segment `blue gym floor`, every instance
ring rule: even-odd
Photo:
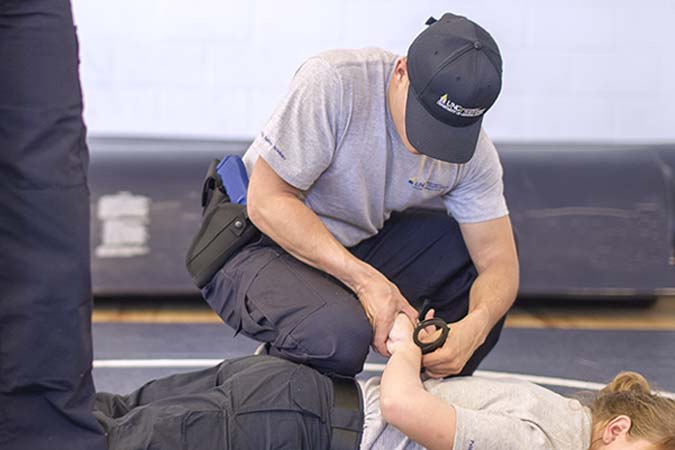
[[[567,394],[582,389],[593,389],[609,381],[620,370],[635,370],[645,375],[655,388],[671,393],[675,392],[675,331],[596,330],[507,328],[503,332],[500,342],[480,367],[482,371],[523,375],[556,391]],[[232,337],[233,331],[221,324],[192,324],[95,323],[93,327],[95,359],[94,377],[98,391],[125,393],[152,379],[180,371],[195,370],[217,360],[251,354],[258,344],[242,336]],[[371,353],[364,376],[377,375],[384,361],[382,357]]]

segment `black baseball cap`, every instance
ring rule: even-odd
[[[473,156],[480,131],[483,116],[496,100],[501,89],[502,62],[498,46],[487,31],[465,17],[447,13],[438,20],[431,18],[425,23],[429,26],[412,42],[407,55],[407,65],[410,82],[405,115],[406,134],[413,147],[421,153],[434,158],[453,163],[466,163]]]

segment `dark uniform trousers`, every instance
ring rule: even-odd
[[[89,262],[89,198],[86,180],[88,157],[82,113],[82,101],[78,72],[78,49],[69,0],[0,0],[0,450],[101,450],[105,448],[104,434],[91,413],[94,391],[92,379],[91,308]]]
[[[173,375],[163,379],[152,381],[131,394],[124,396],[101,393],[97,394],[94,413],[106,431],[110,450],[148,450],[152,449],[173,450],[270,450],[274,449],[305,450],[326,450],[330,449],[333,420],[331,407],[334,403],[333,384],[329,378],[308,367],[270,356],[250,356],[222,362],[215,367],[195,372]],[[363,415],[352,425],[355,432],[363,429]]]
[[[373,332],[362,307],[354,293],[334,278],[295,259],[264,235],[260,240],[245,247],[228,262],[202,291],[204,298],[221,318],[238,332],[257,340],[271,343],[270,354],[307,364],[325,372],[351,376],[361,371],[371,343]],[[459,225],[443,211],[417,209],[393,214],[379,233],[349,249],[355,256],[373,266],[399,287],[402,294],[415,308],[421,309],[423,299],[427,298],[438,316],[450,323],[465,317],[469,306],[469,290],[477,275],[460,232]],[[467,375],[473,373],[481,361],[497,342],[503,325],[503,318],[490,332],[484,344],[478,348],[461,373]]]

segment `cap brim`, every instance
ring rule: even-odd
[[[482,116],[473,124],[463,127],[453,127],[438,120],[426,111],[415,95],[413,89],[408,89],[405,117],[406,133],[409,141],[415,149],[426,156],[452,163],[466,163],[472,158],[478,139],[482,122]]]

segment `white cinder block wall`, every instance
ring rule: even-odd
[[[562,141],[675,142],[675,0],[506,0],[387,0],[360,1],[354,0],[118,0],[110,3],[97,0],[72,0],[81,46],[81,71],[85,100],[85,116],[91,135],[155,136],[230,139],[249,139],[255,136],[283,94],[294,71],[304,59],[326,48],[380,46],[404,54],[428,16],[450,11],[468,16],[489,30],[500,45],[504,61],[504,85],[501,97],[486,118],[486,128],[495,141]]]

